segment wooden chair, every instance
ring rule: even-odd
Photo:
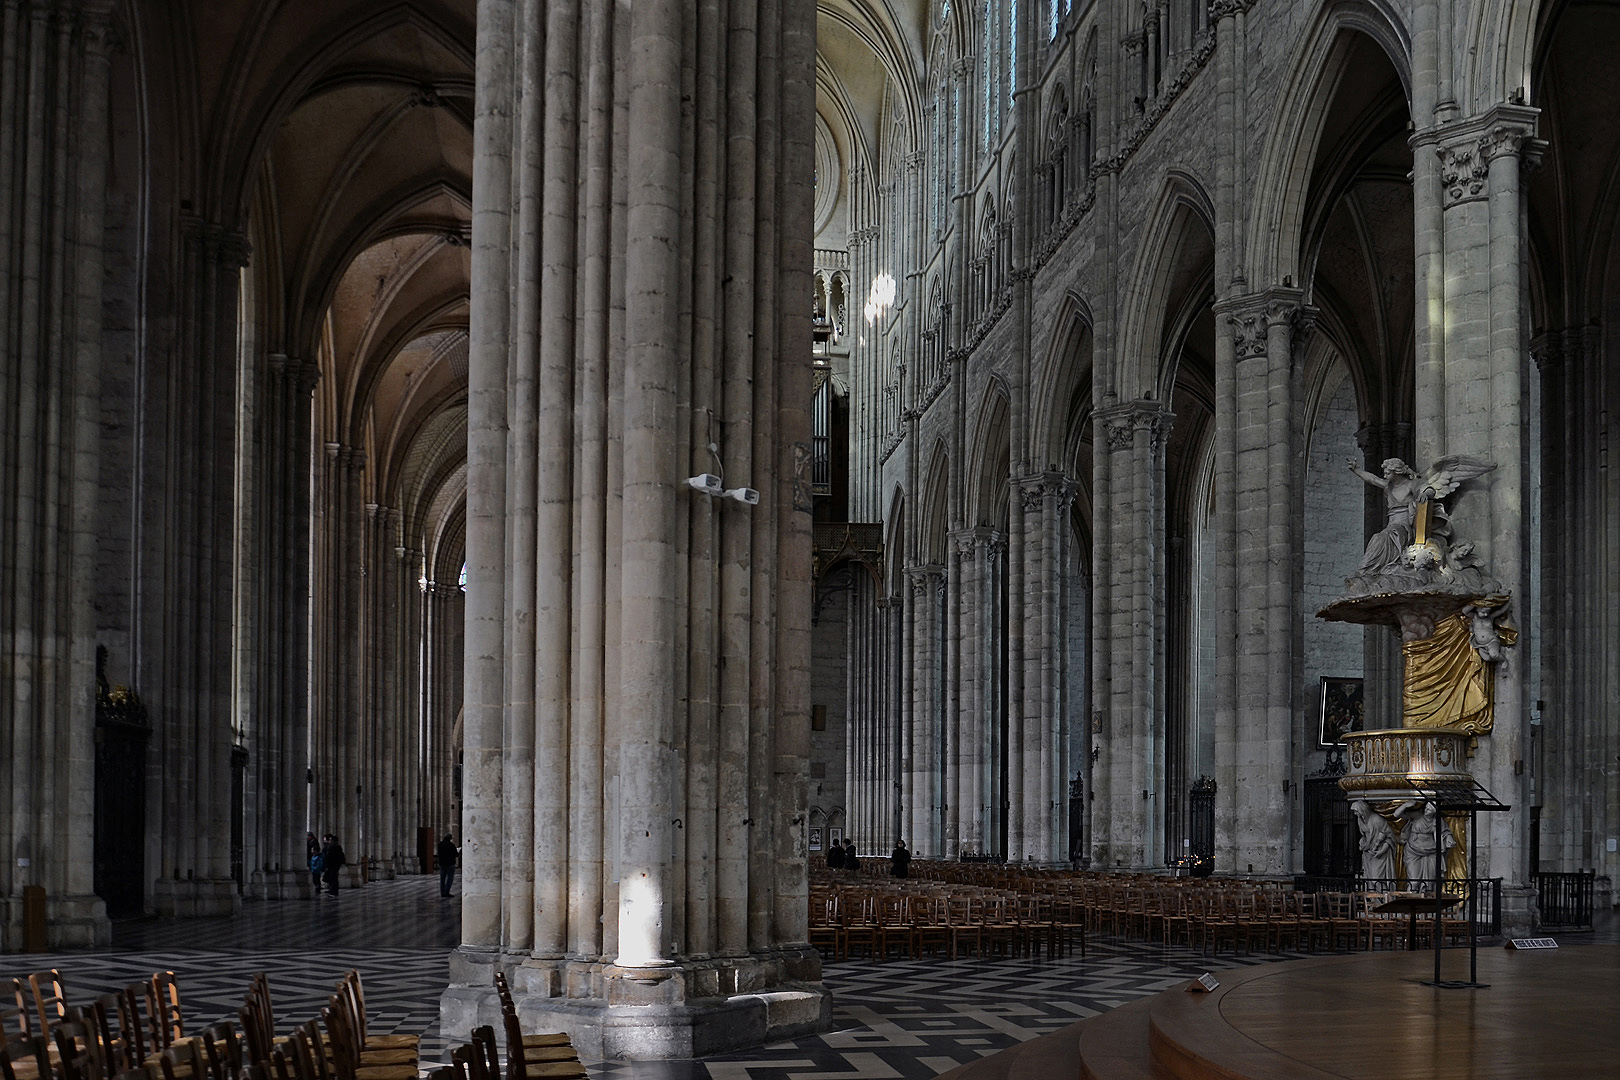
[[[484,1080],[484,1070],[477,1055],[477,1048],[474,1044],[468,1043],[451,1048],[450,1052],[453,1080]]]
[[[215,1080],[237,1080],[244,1067],[244,1057],[242,1047],[235,1028],[229,1021],[220,1021],[205,1029],[200,1039],[209,1074]]]
[[[1301,939],[1301,928],[1295,905],[1295,893],[1272,890],[1262,894],[1268,926],[1268,951],[1281,952],[1286,948],[1299,949]]]
[[[87,1019],[93,1026],[102,1045],[103,1067],[106,1080],[113,1080],[118,1073],[143,1066],[143,1062],[135,1057],[134,1048],[122,1027],[119,994],[108,993],[100,996],[92,1005]]]
[[[949,924],[949,956],[953,959],[960,955],[964,945],[971,943],[975,957],[980,955],[983,947],[982,929],[978,904],[974,896],[964,895],[952,895],[947,901],[947,917]]]
[[[134,1063],[150,1071],[156,1068],[156,1062],[146,1041],[146,1024],[143,1018],[142,1009],[146,990],[145,983],[129,983],[116,997],[120,1028],[129,1044],[128,1052]]]
[[[46,1041],[42,1036],[30,1035],[6,1040],[0,1051],[0,1077],[4,1080],[38,1080],[52,1076],[52,1069]]]
[[[318,1022],[311,1020],[295,1029],[286,1048],[277,1050],[272,1056],[273,1063],[279,1054],[283,1060],[276,1065],[290,1073],[284,1080],[331,1080],[331,1074]]]
[[[291,1036],[285,1045],[276,1047],[265,1064],[271,1080],[300,1080],[294,1062],[293,1040]]]
[[[39,1021],[39,1033],[49,1038],[55,1025],[63,1020],[66,1014],[67,1004],[59,973],[56,969],[29,974],[28,981],[34,1008]]]
[[[1393,949],[1399,948],[1404,944],[1407,916],[1395,916],[1375,911],[1376,907],[1388,900],[1389,894],[1381,892],[1361,893],[1362,906],[1359,916],[1362,921],[1362,933],[1368,950],[1376,949],[1380,940]]]
[[[588,1080],[588,1075],[571,1047],[524,1048],[522,1033],[516,1017],[503,1014],[507,1044],[507,1059],[506,1080]]]
[[[1084,909],[1073,889],[1067,889],[1053,897],[1051,906],[1054,940],[1062,954],[1072,951],[1077,938],[1082,957],[1086,949]]]
[[[489,1025],[482,1025],[471,1032],[471,1054],[469,1058],[469,1080],[505,1080],[500,1064],[494,1028]]]
[[[410,1049],[414,1054],[419,1050],[420,1036],[408,1033],[372,1034],[368,1032],[369,1020],[366,1011],[361,977],[357,969],[350,969],[345,975],[340,986],[340,992],[347,998],[351,1019],[363,1051]]]
[[[846,958],[853,953],[857,946],[864,946],[867,956],[875,955],[877,939],[876,918],[876,902],[873,894],[864,890],[852,891],[843,894],[843,922],[844,950]]]
[[[571,1048],[571,1040],[565,1032],[521,1034],[520,1043],[526,1049],[546,1049],[562,1046]],[[497,968],[494,979],[504,1016],[517,1020],[517,1010],[504,973]]]
[[[201,1040],[187,1040],[183,1039],[165,1048],[158,1056],[158,1064],[163,1080],[197,1080],[210,1075],[204,1061],[201,1048]]]
[[[11,978],[11,993],[0,1001],[0,1034],[6,1042],[18,1039],[27,1039],[35,1034],[31,1017],[31,1004],[24,982],[17,978]]]
[[[152,974],[146,988],[146,1002],[151,1052],[157,1054],[186,1039],[178,983],[175,973],[171,970]]]
[[[1301,947],[1311,952],[1331,948],[1331,922],[1322,912],[1320,893],[1301,892],[1295,894],[1295,910],[1300,929]]]
[[[875,922],[875,950],[878,957],[888,959],[892,947],[897,954],[907,957],[914,955],[912,943],[912,926],[910,912],[910,898],[902,893],[884,894],[877,897]]]
[[[949,951],[951,930],[948,914],[948,902],[944,896],[932,895],[917,898],[912,905],[914,934],[913,943],[916,955],[943,955]]]
[[[415,1050],[386,1050],[363,1052],[345,1011],[338,1000],[335,994],[330,1005],[321,1012],[329,1043],[328,1056],[337,1080],[417,1080],[418,1072]]]
[[[58,1053],[56,1076],[63,1080],[103,1080],[103,1070],[99,1040],[94,1030],[74,1008],[64,1012],[61,1019],[53,1025],[52,1034]]]
[[[834,961],[842,958],[839,948],[841,940],[838,911],[837,894],[832,891],[819,895],[812,895],[809,907],[809,941],[812,946],[822,951],[827,960]]]

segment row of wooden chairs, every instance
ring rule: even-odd
[[[1076,910],[1047,896],[970,889],[942,890],[920,883],[913,886],[898,882],[875,888],[847,886],[813,889],[809,931],[811,943],[838,961],[858,952],[873,958],[943,956],[954,958],[969,952],[977,956],[1059,956],[1076,947],[1085,952],[1085,927]]]
[[[496,970],[495,983],[501,1003],[507,1058],[504,1075],[500,1065],[495,1030],[490,1024],[477,1027],[471,1032],[471,1042],[451,1049],[451,1066],[429,1072],[430,1080],[586,1080],[588,1075],[566,1033],[523,1033],[514,1002],[504,973]]]
[[[1159,874],[1019,867],[991,864],[913,861],[911,879],[858,884],[812,870],[810,941],[837,960],[858,952],[875,957],[963,953],[1023,955],[1045,948],[1049,955],[1088,932],[1186,945],[1206,951],[1340,951],[1405,946],[1413,936],[1419,947],[1432,942],[1433,921],[1386,915],[1374,909],[1392,894],[1377,891],[1315,894],[1294,891],[1286,881],[1247,878],[1171,879]],[[1446,917],[1440,927],[1445,939],[1454,942],[1467,938],[1468,920]],[[977,897],[980,910],[971,915],[968,897]]]
[[[12,980],[12,992],[0,1007],[0,1027],[4,1028],[5,1044],[0,1050],[0,1071],[6,1080],[157,1080],[235,1080],[242,1066],[234,1029],[228,1024],[211,1026],[198,1037],[186,1037],[177,979],[172,971],[156,973],[144,983],[131,983],[118,993],[104,994],[83,1009],[68,1004],[60,973],[54,969]]]

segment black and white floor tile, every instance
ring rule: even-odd
[[[1211,959],[1186,948],[1093,938],[1087,955],[1055,959],[878,961],[864,959],[827,965],[823,978],[835,996],[833,1026],[826,1033],[699,1061],[588,1063],[593,1080],[921,1080],[1127,1002],[1167,989],[1201,973],[1285,958],[1225,954]],[[253,972],[268,973],[278,1015],[286,1027],[317,1014],[339,977],[351,967],[362,971],[373,1032],[408,1031],[424,1034],[423,1063],[443,1062],[447,1053],[438,1029],[438,998],[448,978],[447,954],[459,940],[459,898],[440,900],[435,877],[413,876],[311,900],[248,904],[237,918],[136,921],[115,924],[113,949],[107,951],[4,958],[12,974],[58,967],[71,1001],[83,1001],[171,967],[178,973],[188,1025],[234,1017]],[[1596,934],[1571,935],[1569,943],[1618,938],[1613,914],[1606,913]]]

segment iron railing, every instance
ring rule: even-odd
[[[1478,909],[1475,919],[1475,933],[1479,938],[1500,936],[1502,924],[1502,878],[1446,880],[1446,892],[1467,894],[1468,889],[1477,887],[1479,891]],[[1372,879],[1350,876],[1328,875],[1295,875],[1294,884],[1296,891],[1313,892],[1413,892],[1432,891],[1432,884],[1428,890],[1407,889],[1403,882],[1393,879]],[[1448,918],[1464,918],[1468,910],[1467,900],[1462,904],[1445,912]]]
[[[1595,871],[1578,871],[1571,873],[1538,873],[1534,875],[1537,888],[1540,913],[1539,925],[1544,928],[1553,927],[1568,929],[1592,929],[1594,909]]]

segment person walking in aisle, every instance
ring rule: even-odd
[[[452,835],[448,832],[441,838],[436,846],[435,857],[440,875],[440,896],[449,898],[459,856],[459,849],[455,843]]]

